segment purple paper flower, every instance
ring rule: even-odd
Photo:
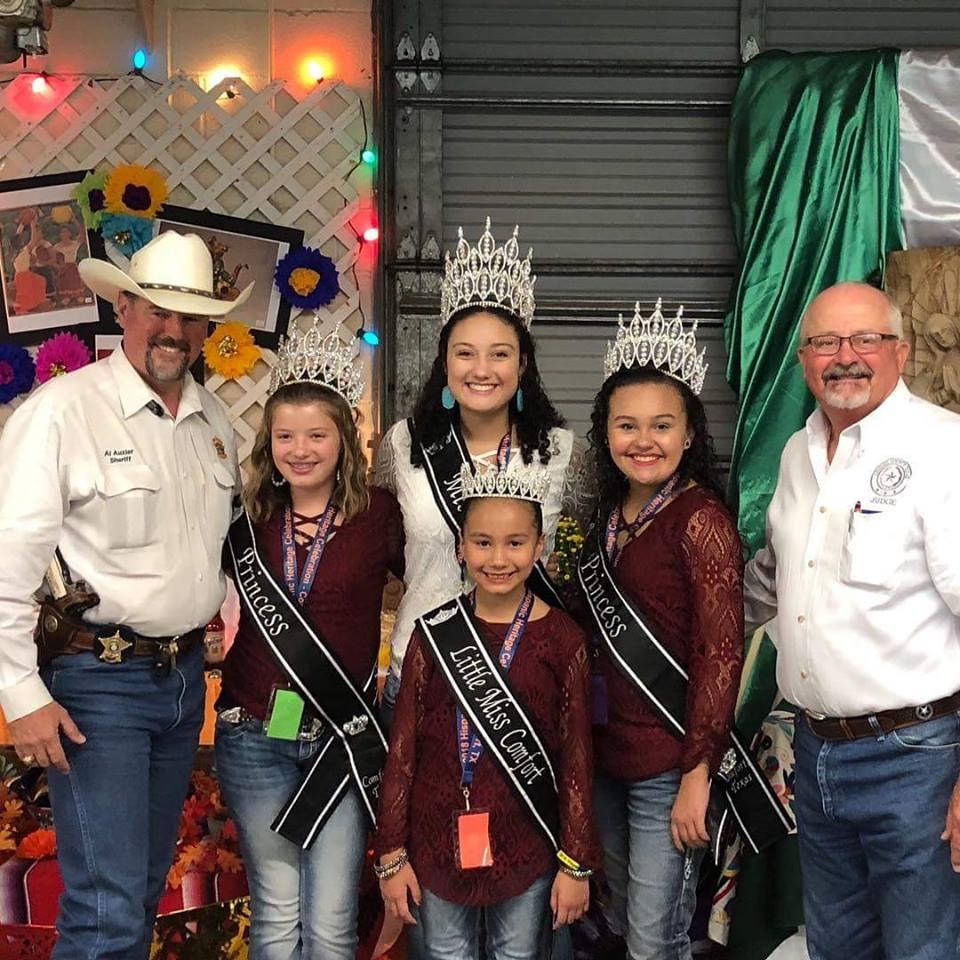
[[[29,392],[35,382],[35,365],[27,350],[17,344],[7,343],[0,343],[0,403],[8,403],[19,395]]]

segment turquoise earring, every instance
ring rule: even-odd
[[[441,395],[441,402],[444,409],[449,410],[453,410],[456,404],[454,396],[448,385],[444,386]]]
[[[522,412],[524,408],[524,399],[523,392],[522,388],[518,388],[515,397],[516,408],[518,413]]]

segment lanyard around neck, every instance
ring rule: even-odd
[[[290,505],[284,507],[281,536],[284,576],[288,590],[302,606],[310,592],[338,510],[336,503],[331,498],[323,512],[318,519],[317,529],[309,548],[302,575],[298,575],[298,566],[294,528],[293,511]]]

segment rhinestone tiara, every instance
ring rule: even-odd
[[[338,323],[330,333],[323,337],[319,316],[315,316],[310,328],[303,335],[294,327],[286,338],[281,337],[277,353],[278,361],[272,371],[269,389],[271,395],[282,386],[294,383],[314,383],[336,391],[352,408],[357,406],[363,393],[364,385],[356,338],[347,344],[341,337],[342,324]]]
[[[441,318],[443,325],[458,311],[468,307],[500,307],[517,316],[528,330],[531,326],[535,309],[534,286],[537,278],[531,275],[532,247],[524,260],[519,258],[518,227],[514,227],[513,236],[502,246],[498,248],[490,229],[491,221],[487,216],[485,228],[476,247],[471,247],[464,238],[462,227],[458,229],[458,240],[454,257],[446,253],[444,277],[441,282]]]
[[[461,485],[462,501],[474,498],[501,498],[518,499],[543,504],[549,487],[549,474],[544,467],[533,464],[528,465],[521,463],[500,469],[495,466],[474,470],[468,463],[461,467],[460,481]]]
[[[619,318],[616,338],[609,343],[604,362],[604,380],[621,369],[650,365],[665,374],[686,384],[696,396],[701,393],[708,367],[704,360],[705,348],[698,353],[695,333],[697,325],[696,319],[686,330],[682,321],[683,307],[679,307],[673,320],[666,320],[661,313],[662,300],[658,298],[655,310],[646,319],[641,316],[639,302],[636,303],[632,320],[625,325],[622,314]]]

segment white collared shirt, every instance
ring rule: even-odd
[[[145,636],[174,636],[206,624],[220,607],[226,591],[220,558],[239,475],[232,429],[222,403],[187,376],[175,419],[130,364],[121,346],[109,358],[46,383],[13,414],[0,436],[0,542],[8,554],[0,569],[0,705],[10,721],[39,708],[52,699],[38,674],[33,634],[38,609],[34,598],[57,546],[74,580],[82,579],[100,596],[100,604],[83,615],[91,623],[122,624]]]
[[[832,462],[827,463],[828,422],[819,408],[787,443],[782,456],[777,487],[767,515],[767,544],[746,567],[745,592],[747,626],[758,626],[776,616],[777,676],[782,695],[813,714],[844,717],[927,703],[960,690],[960,417],[912,395],[902,382],[874,412],[841,433]]]

